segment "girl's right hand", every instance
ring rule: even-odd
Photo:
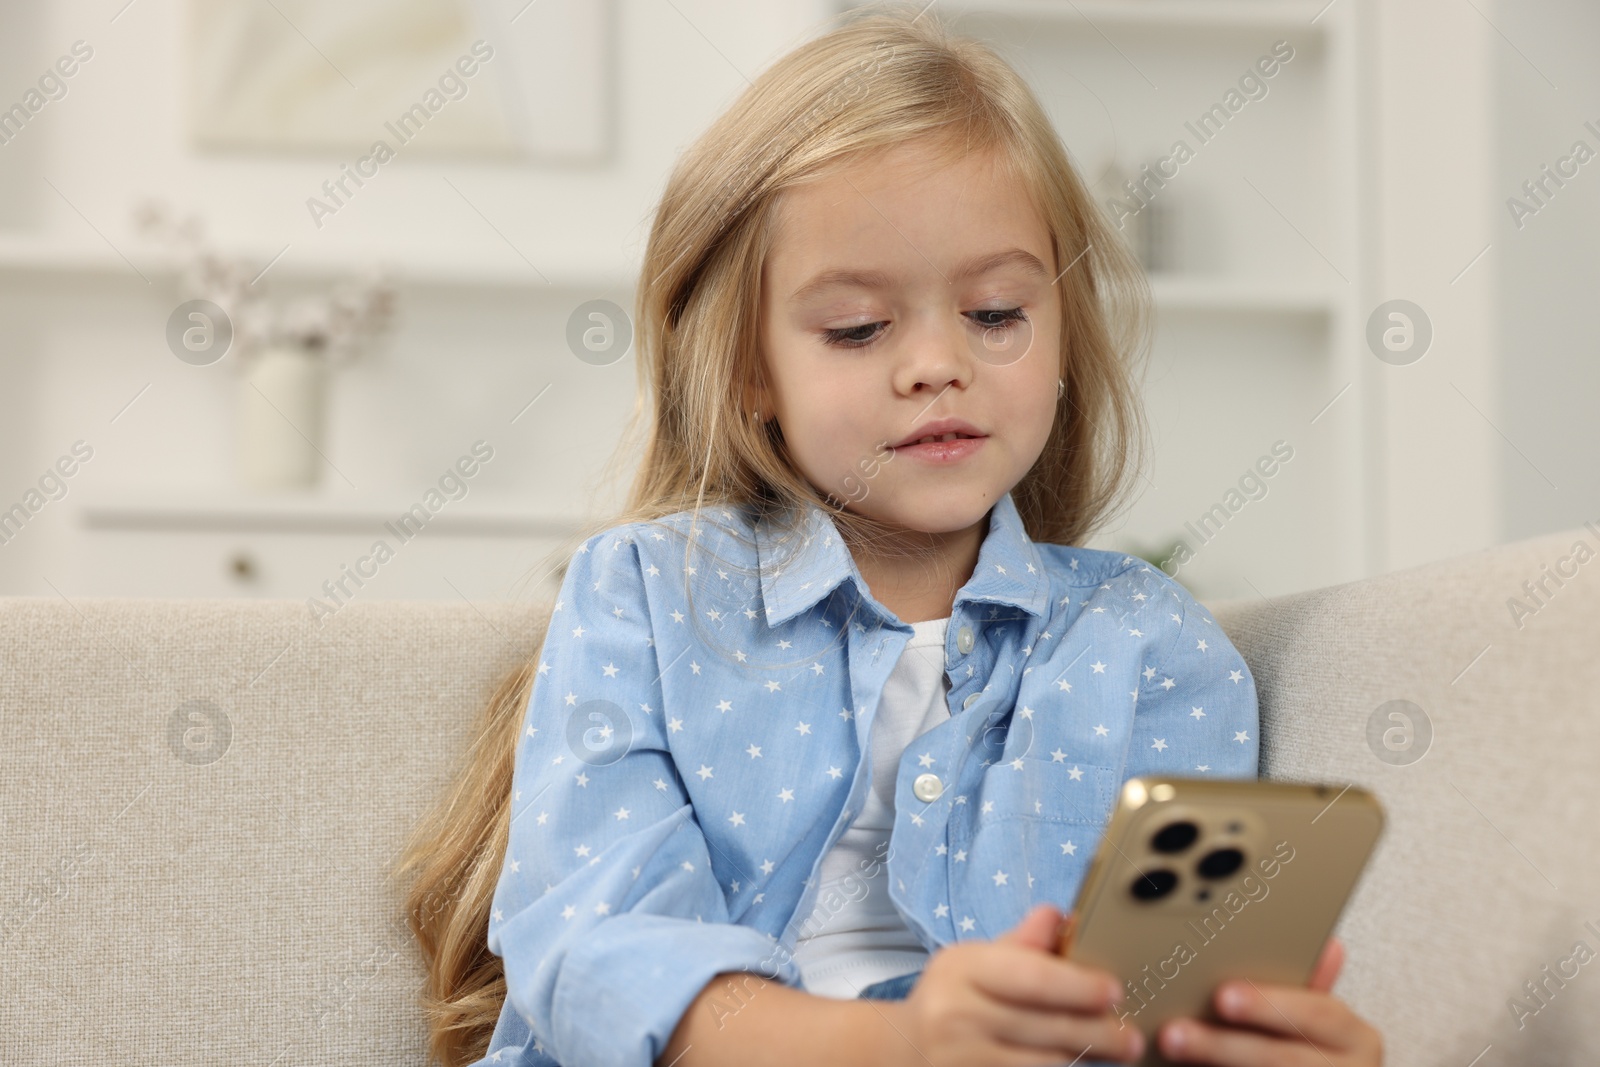
[[[934,952],[905,1000],[876,1002],[901,1034],[886,1045],[900,1052],[889,1061],[899,1067],[1057,1067],[1087,1053],[1091,1059],[1134,1061],[1144,1052],[1144,1039],[1136,1029],[1122,1025],[1113,1007],[1124,993],[1120,982],[1108,972],[1069,961],[1055,953],[1062,913],[1051,904],[1036,905],[1015,927],[992,941],[973,940],[954,943]]]

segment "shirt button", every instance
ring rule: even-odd
[[[935,774],[925,773],[918,776],[913,782],[913,793],[920,800],[927,802],[935,800],[942,794],[943,788],[942,782]]]
[[[962,626],[958,631],[957,644],[958,650],[964,655],[970,653],[974,646],[974,634],[970,627],[966,626]]]
[[[973,692],[965,698],[962,705],[963,709],[969,708],[980,696],[979,692]]]

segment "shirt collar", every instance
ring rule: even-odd
[[[873,597],[829,513],[814,503],[806,500],[792,535],[769,515],[756,520],[754,534],[767,623],[774,627],[808,609],[846,580],[853,580],[860,596],[888,620],[896,617]],[[991,509],[989,528],[971,578],[956,594],[955,603],[973,601],[1009,605],[1040,618],[1047,612],[1048,578],[1040,552],[1028,536],[1009,491]]]

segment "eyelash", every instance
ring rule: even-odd
[[[824,330],[824,343],[835,347],[856,349],[869,347],[882,337],[881,331],[865,341],[851,341],[844,336],[865,328],[883,325],[882,323],[864,323],[856,326]],[[1009,330],[1015,323],[1027,321],[1027,317],[1020,307],[1006,309],[985,309],[969,314],[1002,316],[1002,321],[991,323],[976,323],[986,330],[998,328]]]

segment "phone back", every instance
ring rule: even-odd
[[[1257,982],[1304,986],[1382,830],[1383,813],[1376,799],[1362,787],[1148,776],[1128,780],[1083,884],[1061,943],[1069,959],[1104,969],[1123,978],[1128,993],[1118,1012],[1146,1035],[1148,1051],[1141,1065],[1169,1064],[1155,1048],[1155,1030],[1175,1016],[1218,1020],[1210,1001],[1217,983],[1238,976]]]

